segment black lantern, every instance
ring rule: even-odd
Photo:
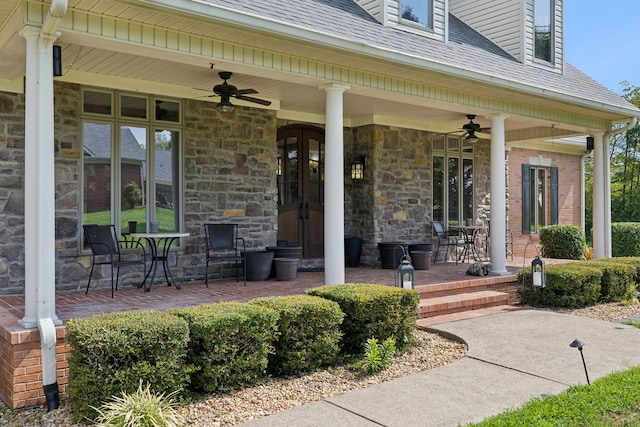
[[[538,288],[544,288],[546,285],[546,279],[545,262],[538,256],[536,256],[531,263],[532,273],[533,287]]]
[[[397,276],[398,286],[404,289],[414,289],[414,269],[411,264],[410,257],[406,253],[400,258],[400,263],[397,269]]]

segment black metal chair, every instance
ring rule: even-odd
[[[434,263],[438,260],[438,256],[440,252],[441,247],[446,247],[446,250],[444,258],[445,263],[448,258],[449,252],[449,248],[452,247],[454,248],[454,257],[457,265],[458,257],[457,248],[464,245],[459,241],[457,233],[454,233],[447,231],[441,221],[432,221],[433,230],[437,238],[437,249],[436,249],[433,261]]]
[[[91,249],[92,255],[92,263],[86,290],[85,294],[88,294],[93,272],[95,265],[111,265],[111,287],[112,299],[114,296],[114,292],[118,287],[120,268],[141,265],[143,266],[143,277],[147,273],[146,262],[146,253],[144,245],[139,241],[134,242],[130,240],[124,241],[118,240],[114,225],[84,225],[83,227],[85,238]],[[123,245],[132,250],[131,258],[126,258],[127,253],[122,252]],[[143,281],[138,287],[142,287],[145,283],[146,277]],[[114,283],[114,269],[116,270]]]
[[[246,286],[246,257],[245,259],[246,249],[245,240],[238,236],[238,224],[220,224],[208,223],[203,225],[205,229],[206,249],[205,283],[208,288],[209,262],[235,262],[236,274],[236,280],[239,281],[239,265],[241,263],[244,286]]]

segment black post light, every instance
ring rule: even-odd
[[[587,382],[590,386],[590,382],[589,378],[585,361],[582,350],[585,343],[584,343],[578,339],[575,339],[570,345],[570,347],[574,348],[578,348],[580,352],[583,364]]]

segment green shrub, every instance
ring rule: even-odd
[[[312,371],[324,366],[335,364],[339,348],[339,342],[341,337],[340,326],[343,320],[344,314],[337,303],[323,298],[305,295],[274,297],[254,299],[251,303],[271,308],[278,312],[279,316],[278,327],[279,335],[275,343],[275,353],[269,355],[268,371],[280,375],[296,375]]]
[[[364,352],[363,363],[366,370],[371,373],[377,373],[389,366],[393,359],[395,351],[395,341],[392,337],[387,339],[380,344],[377,339],[371,338],[366,341]]]
[[[269,353],[273,352],[273,343],[276,339],[278,315],[274,310],[254,304],[231,302],[223,302],[215,304],[207,304],[200,306],[169,310],[169,312],[183,318],[189,323],[190,339],[188,351],[188,362],[200,369],[192,375],[192,386],[199,391],[210,392],[231,390],[258,383],[263,379],[266,371]]]
[[[97,410],[100,415],[96,421],[95,427],[177,427],[185,424],[185,420],[179,412],[177,403],[175,399],[176,392],[166,395],[162,393],[152,393],[150,384],[144,386],[141,380],[137,392],[130,394],[124,392],[119,396],[114,396],[110,401],[105,403]]]
[[[586,244],[584,232],[581,227],[569,225],[551,225],[540,228],[540,243],[542,246],[542,256],[550,258],[579,260],[584,258]]]
[[[399,351],[405,348],[412,342],[418,311],[419,296],[418,291],[373,284],[345,284],[343,285],[329,285],[309,290],[308,294],[325,298],[337,302],[345,315],[341,328],[343,333],[341,351],[346,354],[357,355],[362,354],[364,344],[368,338],[373,337],[383,340],[394,337]]]
[[[634,222],[629,222],[627,223],[612,223],[611,230],[612,256],[615,257],[635,257],[640,256],[640,223]]]
[[[600,298],[600,302],[619,302],[632,300],[635,294],[635,285],[636,267],[623,263],[619,263],[614,259],[606,259],[604,260],[596,260],[585,262],[586,265],[597,267],[602,271],[602,276]]]
[[[93,419],[97,414],[94,408],[99,406],[108,399],[123,392],[132,394],[138,388],[140,380],[152,385],[154,392],[169,393],[183,390],[189,382],[191,369],[185,363],[189,332],[187,323],[178,317],[156,311],[137,310],[128,312],[102,314],[93,317],[69,320],[66,325],[67,341],[71,348],[71,358],[69,362],[69,377],[68,396],[75,420]]]
[[[635,266],[636,272],[634,278],[634,282],[636,285],[640,284],[640,257],[617,257],[611,258],[600,259],[597,261],[611,261],[616,263],[620,263]]]
[[[133,209],[141,205],[142,201],[142,191],[137,183],[132,181],[128,183],[124,186],[122,194],[123,198],[126,203],[126,209]]]
[[[551,265],[546,267],[546,288],[533,288],[531,267],[519,271],[517,277],[518,283],[523,283],[523,287],[519,291],[522,303],[534,306],[567,307],[582,307],[596,304],[600,298],[602,274],[602,270],[594,266],[590,266],[585,263],[572,263],[561,265]]]

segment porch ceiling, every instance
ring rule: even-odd
[[[142,91],[158,94],[217,102],[218,97],[209,97],[212,87],[220,82],[217,71],[234,71],[231,83],[240,88],[254,88],[259,91],[258,97],[273,101],[272,107],[283,117],[316,117],[319,121],[325,115],[325,98],[318,86],[334,81],[346,82],[350,77],[343,74],[375,72],[376,84],[351,84],[351,89],[345,93],[344,111],[347,120],[354,124],[378,122],[386,124],[394,123],[442,132],[456,132],[467,121],[465,114],[477,114],[479,124],[489,126],[491,121],[485,117],[506,105],[517,106],[522,114],[511,113],[506,123],[506,131],[516,135],[524,135],[523,130],[555,126],[564,130],[557,135],[579,135],[603,127],[606,122],[623,120],[626,116],[583,106],[571,105],[564,101],[544,96],[525,95],[499,82],[492,84],[478,82],[470,71],[467,77],[455,77],[416,66],[403,66],[344,51],[322,49],[310,42],[298,42],[268,34],[196,18],[176,11],[170,14],[126,1],[96,0],[69,0],[69,9],[57,43],[62,47],[64,81]],[[25,63],[25,41],[17,33],[30,13],[24,15],[20,0],[6,0],[0,3],[0,16],[6,17],[0,25],[0,81],[21,82]],[[179,45],[174,49],[133,40],[132,32],[139,31],[138,38],[144,38],[143,28],[130,29],[142,24],[169,29],[176,34],[177,43],[192,43],[202,37],[219,41],[234,50],[221,56],[198,54]],[[92,19],[103,20],[111,16],[115,33],[120,30],[120,23],[127,25],[127,36],[105,37],[89,30]],[[249,50],[264,57],[271,55],[281,61],[288,61],[287,66],[269,66],[248,60]],[[326,67],[329,63],[332,69],[319,73],[300,72],[292,66],[292,61]],[[444,96],[440,98],[420,92],[427,90]]]

